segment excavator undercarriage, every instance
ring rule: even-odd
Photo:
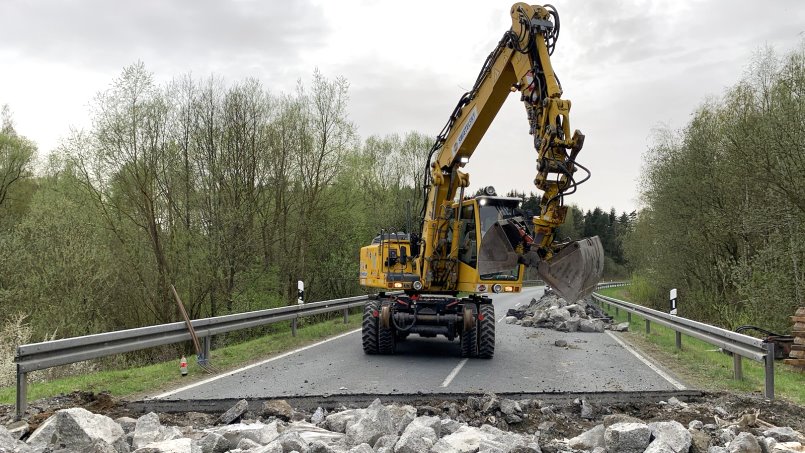
[[[409,295],[389,296],[381,294],[375,299],[364,306],[362,329],[362,340],[364,352],[368,354],[392,354],[396,352],[397,344],[403,341],[411,334],[417,334],[423,337],[445,336],[449,340],[459,339],[462,357],[493,358],[495,346],[495,310],[489,297],[472,295],[464,298],[445,296],[431,296]]]

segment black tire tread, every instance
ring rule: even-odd
[[[371,301],[364,306],[362,325],[362,341],[363,349],[366,354],[376,354],[379,352],[378,345],[378,319],[372,315],[373,311],[379,309],[379,304],[375,301]]]
[[[495,315],[494,306],[491,304],[481,304],[479,313],[483,316],[484,320],[478,321],[478,357],[485,359],[490,359],[494,357],[495,343]]]
[[[477,337],[478,330],[476,326],[471,329],[466,330],[461,333],[460,341],[461,345],[461,358],[472,358],[478,356],[478,335]],[[468,306],[474,313],[478,313],[474,304],[468,304]],[[477,326],[477,319],[475,325]]]
[[[396,344],[395,340],[394,327],[390,326],[387,328],[381,327],[378,322],[378,352],[381,354],[389,355],[394,353],[396,349]]]

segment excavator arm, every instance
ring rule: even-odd
[[[528,222],[521,218],[498,221],[482,238],[478,259],[478,271],[482,274],[509,268],[518,263],[536,267],[539,274],[566,299],[574,300],[590,293],[603,272],[603,250],[597,237],[562,244],[555,241],[555,231],[564,221],[567,210],[563,198],[589,177],[589,171],[576,161],[585,137],[577,130],[571,134],[570,123],[571,101],[562,98],[562,89],[550,60],[559,32],[559,17],[553,7],[515,3],[511,9],[512,25],[486,60],[472,89],[462,96],[431,150],[426,171],[426,190],[422,213],[420,265],[427,290],[433,282],[455,281],[455,263],[458,247],[458,208],[454,208],[454,199],[464,199],[464,190],[469,184],[469,175],[462,171],[509,94],[517,92],[524,106],[537,154],[535,186],[542,191],[540,214]],[[579,181],[574,175],[579,168],[587,175]]]

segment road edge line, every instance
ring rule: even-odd
[[[160,394],[148,399],[162,399],[177,393],[194,388],[198,386],[206,384],[225,377],[231,376],[238,373],[294,354],[346,336],[361,331],[361,327],[351,331],[343,333],[333,337],[287,352],[281,354],[253,364],[248,365],[226,373],[193,383],[183,387]]]
[[[441,387],[446,388],[457,375],[463,367],[467,362],[469,358],[463,358],[458,364],[448,375],[442,383]]]
[[[625,349],[635,356],[642,362],[672,385],[679,390],[687,390],[686,386],[672,377],[636,350],[610,331],[605,332]]]

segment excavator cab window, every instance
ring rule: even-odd
[[[462,207],[461,212],[462,229],[461,234],[461,241],[459,245],[459,260],[464,263],[474,268],[477,266],[477,255],[478,251],[477,234],[477,225],[475,217],[475,206],[472,204]]]

